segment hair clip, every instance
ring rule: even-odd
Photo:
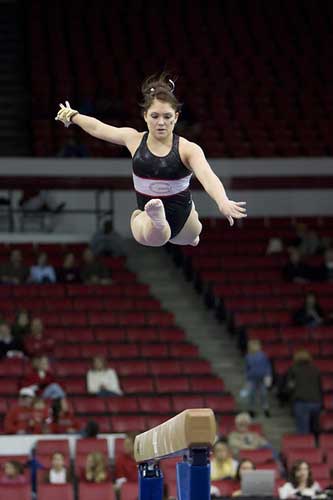
[[[170,79],[168,80],[171,85],[171,92],[173,93],[175,89],[175,84],[173,80]]]

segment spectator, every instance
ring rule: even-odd
[[[24,351],[31,357],[36,357],[45,354],[53,352],[54,342],[52,339],[44,337],[44,327],[43,323],[41,319],[37,317],[32,319],[30,326],[30,335],[27,335],[24,340]]]
[[[87,377],[87,389],[89,393],[93,394],[97,394],[102,396],[121,395],[123,391],[121,391],[117,374],[115,370],[107,367],[106,360],[101,356],[97,356],[93,358],[92,368],[88,370]]]
[[[116,457],[115,471],[114,475],[115,481],[115,489],[119,491],[122,485],[126,482],[137,482],[137,466],[136,462],[134,458],[134,443],[136,435],[135,433],[128,433],[128,434],[124,441],[124,452]]]
[[[251,471],[255,470],[255,465],[251,460],[244,458],[245,459],[241,460],[238,466],[235,478],[238,484],[238,489],[232,493],[232,497],[242,496],[242,492],[240,488],[241,484],[242,475],[244,472]]]
[[[305,283],[309,281],[311,277],[311,270],[308,265],[307,265],[302,261],[300,253],[298,249],[291,247],[289,250],[289,259],[288,263],[284,266],[283,271],[284,278],[289,282],[300,283]]]
[[[311,426],[315,431],[319,424],[319,418],[320,414],[322,397],[320,373],[318,369],[312,362],[312,358],[308,351],[304,350],[299,350],[294,355],[294,361],[292,367],[288,370],[287,377],[287,386],[291,394],[293,407],[293,412],[295,417],[297,432],[301,434],[307,434],[311,432]]]
[[[68,433],[73,433],[77,432],[77,423],[74,414],[73,410],[67,398],[65,397],[59,399],[55,399],[52,404],[53,420],[51,428],[53,433],[65,434]]]
[[[294,317],[294,321],[296,325],[311,327],[316,327],[323,323],[324,313],[321,307],[318,302],[317,295],[313,292],[307,292],[305,296],[304,303],[302,307],[295,312]]]
[[[212,456],[210,464],[211,466],[211,481],[217,481],[223,479],[230,478],[234,478],[237,472],[238,462],[232,458],[230,450],[226,440],[220,437],[215,443],[212,450]]]
[[[309,256],[317,254],[321,247],[321,242],[317,234],[314,230],[310,230],[305,223],[300,223],[296,225],[296,239],[294,240],[293,245],[298,248],[299,251],[302,256]]]
[[[24,465],[19,462],[15,460],[11,460],[3,463],[3,471],[0,477],[0,484],[12,484],[16,485],[21,484],[27,484],[27,479],[24,474]]]
[[[50,191],[34,189],[23,190],[21,197],[19,201],[19,206],[25,211],[47,211],[55,213],[59,213],[65,208],[66,202],[58,203],[55,199],[53,195]]]
[[[30,317],[28,312],[26,309],[22,309],[17,312],[16,317],[11,329],[11,333],[14,339],[17,343],[20,348],[20,350],[24,350],[24,341],[25,337],[29,334],[30,330]]]
[[[321,490],[319,483],[313,480],[312,473],[310,465],[306,462],[302,460],[297,460],[293,465],[290,474],[289,482],[286,482],[283,486],[279,488],[279,498],[283,500],[288,498],[301,497],[311,498],[315,496],[317,492]]]
[[[63,266],[57,270],[57,278],[60,283],[76,283],[80,282],[80,272],[78,266],[76,265],[75,258],[74,254],[71,252],[67,252],[64,257]]]
[[[52,399],[63,398],[65,397],[65,393],[56,380],[50,369],[50,365],[47,356],[42,356],[36,357],[32,360],[31,369],[25,377],[23,383],[24,387],[31,387],[36,393],[38,395],[45,399]]]
[[[66,141],[59,152],[57,156],[65,158],[78,158],[89,157],[89,153],[86,145],[81,143],[77,135],[77,131],[75,129],[71,129],[67,135],[66,133]]]
[[[111,220],[108,220],[104,222],[102,230],[101,228],[94,234],[90,243],[90,247],[92,251],[95,256],[107,255],[116,256],[121,256],[125,254],[122,241],[121,236],[113,230],[113,224]]]
[[[0,359],[4,357],[10,357],[17,354],[23,355],[20,349],[21,347],[18,341],[12,336],[10,327],[8,323],[2,322],[0,325]]]
[[[278,237],[272,237],[271,239],[270,237],[266,250],[266,255],[271,255],[279,253],[282,253],[284,249],[283,245],[283,241]]]
[[[330,248],[326,250],[324,257],[324,262],[321,267],[319,267],[317,275],[318,275],[319,282],[320,281],[324,281],[333,282],[333,249],[331,248]]]
[[[81,434],[82,438],[97,438],[99,433],[99,426],[97,422],[93,420],[89,420],[86,424]]]
[[[65,465],[65,461],[64,457],[62,453],[57,452],[53,453],[51,461],[51,468],[47,472],[45,476],[45,482],[52,484],[62,484],[71,483],[72,479],[70,472]]]
[[[30,276],[29,280],[30,282],[42,284],[43,283],[56,283],[56,274],[53,266],[48,264],[48,257],[45,252],[41,252],[38,256],[36,265],[31,266],[30,271]]]
[[[4,424],[4,430],[6,434],[29,434],[31,431],[31,427],[32,409],[33,401],[35,396],[34,391],[30,388],[22,388],[19,393],[18,403],[12,406],[7,413],[5,417]]]
[[[88,454],[86,461],[86,465],[85,470],[84,477],[86,481],[94,483],[99,483],[107,481],[109,476],[105,457],[102,453],[98,452],[93,452]]]
[[[17,249],[11,250],[9,261],[1,266],[0,271],[0,282],[4,284],[20,284],[26,282],[29,276],[29,271],[28,267],[24,265],[21,251]]]
[[[256,432],[251,431],[249,427],[251,423],[251,416],[247,413],[239,413],[235,418],[235,424],[236,430],[231,432],[228,437],[228,443],[231,449],[234,456],[238,456],[239,450],[247,449],[252,450],[268,446],[267,440]]]
[[[32,406],[31,427],[31,434],[44,434],[50,432],[50,425],[52,421],[51,414],[51,410],[49,404],[41,398],[35,398]]]
[[[81,272],[81,277],[82,281],[86,284],[110,284],[111,282],[110,275],[109,271],[100,260],[96,259],[92,251],[87,247],[83,253],[83,261],[84,263]]]
[[[256,340],[250,340],[248,343],[248,353],[245,358],[246,374],[246,378],[249,394],[250,415],[254,418],[255,414],[256,402],[257,396],[259,396],[261,408],[264,410],[264,414],[268,417],[270,416],[267,388],[271,385],[272,379],[272,369],[271,364],[266,354],[262,350],[260,341]]]

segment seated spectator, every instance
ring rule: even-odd
[[[92,368],[88,370],[87,375],[87,389],[89,393],[93,394],[97,394],[102,396],[117,395],[121,395],[123,391],[121,391],[117,374],[115,370],[107,367],[105,357],[97,356],[93,358]]]
[[[29,276],[29,271],[28,267],[24,265],[21,251],[17,249],[11,251],[9,261],[0,266],[0,282],[4,284],[20,284],[26,282]]]
[[[333,249],[331,248],[330,248],[325,251],[324,259],[324,263],[319,268],[317,271],[317,276],[319,281],[324,281],[333,282]]]
[[[30,268],[30,274],[29,281],[33,283],[40,283],[38,284],[47,283],[56,283],[56,274],[53,266],[48,263],[48,258],[47,253],[43,252],[38,255],[37,259],[37,263]]]
[[[60,203],[56,201],[51,191],[32,189],[25,189],[22,193],[21,197],[19,200],[19,206],[25,211],[46,211],[56,213],[60,213],[64,208],[66,204],[64,202]]]
[[[23,355],[20,343],[15,339],[11,333],[11,330],[9,324],[3,321],[0,325],[0,359],[4,357],[10,357],[14,355]]]
[[[321,242],[317,234],[314,230],[309,229],[306,224],[302,223],[296,224],[296,237],[293,244],[299,251],[302,256],[311,256],[317,254],[321,248]]]
[[[267,440],[256,432],[251,431],[249,427],[251,423],[251,416],[247,413],[239,413],[235,418],[235,424],[236,430],[231,432],[228,436],[228,443],[231,449],[234,456],[238,456],[239,450],[247,449],[252,450],[268,446]]]
[[[125,254],[123,247],[122,239],[120,235],[113,230],[113,224],[111,220],[108,220],[104,222],[102,230],[101,228],[94,234],[90,243],[90,247],[92,251],[95,256],[121,256]]]
[[[232,497],[242,496],[242,492],[240,488],[241,484],[242,474],[247,471],[251,471],[256,469],[255,465],[251,460],[244,458],[245,459],[241,460],[238,466],[236,474],[235,479],[238,484],[238,489],[237,489],[232,493]]]
[[[256,401],[259,396],[260,406],[266,416],[270,416],[268,396],[267,389],[270,385],[272,381],[272,369],[270,361],[267,355],[262,350],[260,341],[253,339],[248,342],[248,352],[245,358],[246,378],[246,382],[249,394],[248,395],[250,413],[251,417],[254,417],[256,413]]]
[[[86,424],[81,433],[82,438],[98,438],[99,430],[99,426],[97,422],[93,420],[89,420]]]
[[[43,323],[41,319],[37,317],[32,319],[30,326],[30,334],[25,337],[24,342],[24,351],[29,357],[38,356],[52,352],[54,347],[54,340],[49,338],[45,338],[44,333],[44,327]]]
[[[313,364],[311,355],[308,351],[301,349],[294,354],[294,362],[287,374],[287,386],[291,395],[294,415],[296,424],[297,432],[301,434],[307,434],[311,432],[311,424],[316,432],[319,427],[319,419],[322,401],[321,379],[319,369]]]
[[[24,474],[24,466],[19,462],[15,460],[11,460],[3,463],[3,470],[0,476],[0,484],[27,484],[27,479]]]
[[[283,245],[283,241],[278,237],[272,237],[271,239],[270,237],[266,250],[266,255],[270,255],[280,253],[282,253],[284,249]]]
[[[324,313],[318,301],[316,294],[313,292],[307,292],[305,296],[304,302],[303,306],[294,313],[294,321],[296,325],[311,327],[316,327],[323,323],[324,317]]]
[[[301,258],[300,252],[296,248],[292,247],[289,250],[289,259],[288,263],[284,266],[283,271],[284,278],[289,282],[300,283],[305,283],[309,281],[312,276],[311,270],[309,266],[304,263]]]
[[[289,481],[279,488],[279,498],[283,500],[289,498],[300,497],[313,498],[321,489],[319,483],[313,480],[311,468],[310,464],[302,460],[297,460],[293,465],[291,470],[290,475]]]
[[[129,433],[124,441],[124,452],[118,456],[116,458],[115,470],[114,474],[115,484],[115,489],[118,491],[125,482],[137,482],[137,466],[136,462],[134,458],[134,443],[136,435],[135,433]]]
[[[24,350],[24,340],[25,336],[29,334],[30,330],[30,317],[28,311],[25,309],[21,309],[17,312],[15,320],[11,328],[11,333],[14,339],[20,347],[21,350]]]
[[[210,462],[211,468],[211,481],[217,481],[223,479],[230,478],[234,478],[236,474],[238,463],[232,456],[228,445],[226,440],[220,437],[215,443],[212,450],[212,457]]]
[[[88,454],[86,461],[86,465],[84,473],[84,479],[89,482],[96,483],[106,482],[109,478],[105,456],[99,452],[93,452]]]
[[[83,253],[83,264],[81,272],[81,277],[82,281],[86,284],[111,284],[111,277],[110,272],[104,264],[98,259],[94,255],[92,251],[88,247]]]
[[[72,482],[72,477],[69,470],[66,468],[65,463],[64,457],[62,453],[57,452],[53,453],[51,461],[51,468],[47,472],[44,479],[46,483],[55,484],[64,484]]]
[[[35,395],[33,390],[30,388],[22,388],[19,393],[18,403],[12,406],[7,413],[5,417],[4,424],[4,430],[6,434],[27,434],[31,433],[31,427],[32,407]]]
[[[40,395],[44,399],[52,399],[63,398],[65,397],[65,393],[56,380],[50,369],[49,359],[45,356],[34,357],[32,361],[30,370],[24,378],[23,383],[23,387],[31,387],[35,391],[36,395]]]
[[[35,398],[32,406],[31,427],[31,434],[45,434],[50,432],[52,419],[51,409],[49,404],[44,400],[40,398]]]
[[[53,433],[64,434],[69,433],[73,433],[77,432],[78,426],[74,414],[73,410],[67,398],[65,397],[58,399],[54,400],[52,407],[52,423],[51,428]]]
[[[65,255],[62,267],[57,270],[57,274],[58,282],[63,283],[76,283],[80,282],[80,272],[78,266],[76,265],[74,253],[68,251]]]

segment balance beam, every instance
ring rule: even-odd
[[[190,448],[197,447],[212,447],[216,438],[216,423],[214,414],[211,409],[188,409],[160,425],[141,434],[136,437],[134,445],[134,456],[137,463],[148,462],[182,454],[182,453]]]

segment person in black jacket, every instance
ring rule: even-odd
[[[316,294],[313,292],[308,292],[305,296],[304,303],[302,307],[295,312],[294,317],[294,322],[298,325],[304,326],[313,327],[317,326],[323,323],[324,317],[324,313],[318,301]]]
[[[295,352],[294,357],[294,362],[287,374],[287,384],[291,392],[293,409],[298,434],[309,434],[311,430],[315,431],[319,421],[322,402],[322,394],[320,373],[318,369],[313,363],[310,353],[303,349]]]

